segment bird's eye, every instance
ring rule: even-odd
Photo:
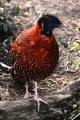
[[[48,20],[48,24],[50,28],[53,24],[53,21],[50,17]]]
[[[48,23],[52,23],[54,21],[50,18],[48,18]]]

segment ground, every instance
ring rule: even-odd
[[[78,52],[80,50],[80,46],[77,48],[71,51],[70,49],[72,48],[74,41],[79,43],[80,45],[80,1],[78,0],[73,1],[73,0],[50,0],[26,0],[28,1],[24,0],[22,1],[20,0],[11,0],[11,2],[10,3],[6,3],[5,6],[10,8],[10,10],[13,6],[18,5],[22,6],[20,13],[16,16],[14,16],[14,24],[16,24],[16,28],[14,30],[14,38],[16,38],[20,32],[31,27],[32,26],[34,26],[36,22],[40,15],[48,13],[56,15],[61,21],[62,23],[62,27],[53,31],[56,37],[56,39],[59,45],[60,55],[59,62],[56,69],[53,72],[53,74],[44,80],[38,83],[39,87],[39,94],[42,96],[47,94],[48,95],[53,94],[54,91],[57,91],[63,88],[64,86],[76,81],[78,81],[80,78],[80,65],[79,67],[80,62],[79,63],[76,61],[80,61],[80,55]],[[19,99],[24,96],[25,91],[24,87],[19,86],[14,80],[13,81],[11,75],[7,70],[7,74],[6,71],[6,70],[1,68],[0,71],[0,100],[15,100]],[[7,53],[5,49],[2,46],[2,42],[0,45],[0,52],[1,50],[0,57],[0,61],[5,63],[8,65],[10,65],[10,61],[9,52]],[[66,49],[62,44],[65,40],[68,45],[68,46]]]

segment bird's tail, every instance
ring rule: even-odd
[[[0,61],[0,65],[3,67],[8,69],[9,70],[13,69],[12,68],[12,67],[5,64],[1,62]]]

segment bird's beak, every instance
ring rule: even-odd
[[[60,24],[59,27],[64,27],[64,26],[61,22],[61,26]]]
[[[60,26],[59,24],[57,28],[61,28],[65,26],[61,23]]]

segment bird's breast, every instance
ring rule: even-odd
[[[16,76],[22,80],[22,79],[24,80],[28,80],[30,78],[34,80],[44,79],[45,78],[51,74],[56,65],[54,65],[58,63],[54,60],[58,61],[58,57],[56,53],[58,52],[58,47],[54,37],[50,38],[46,38],[48,37],[38,35],[38,36],[33,35],[30,37],[31,36],[27,37],[29,36],[26,37],[28,38],[21,41],[19,38],[18,42],[15,42],[12,47],[12,54],[15,54],[14,69]],[[20,44],[19,41],[19,39],[20,40]]]

